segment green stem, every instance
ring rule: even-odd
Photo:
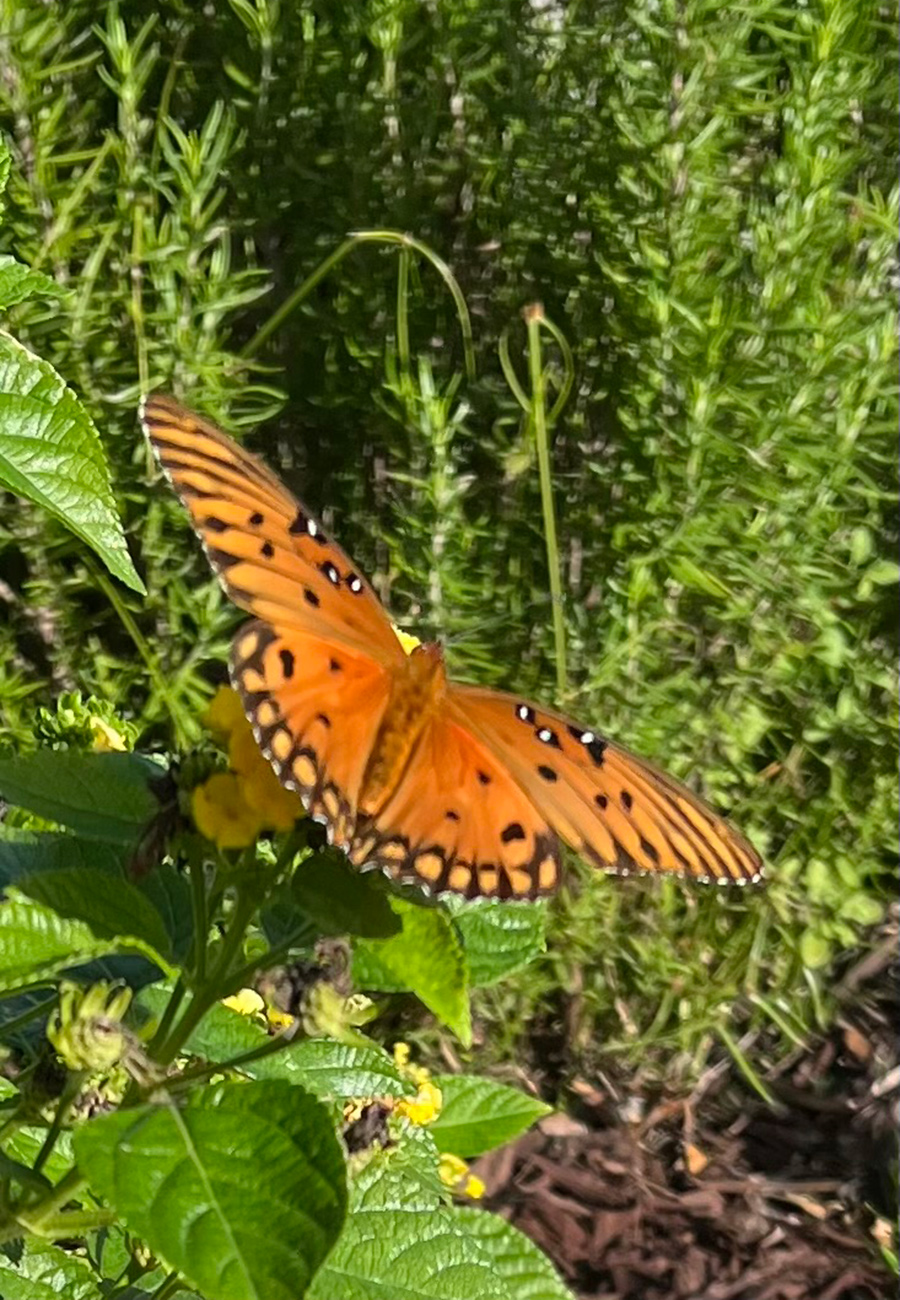
[[[410,253],[408,247],[401,247],[399,256],[398,269],[397,304],[397,350],[399,363],[401,392],[407,407],[411,406],[413,391],[411,372],[411,359],[409,333],[408,304]]]
[[[87,1187],[87,1181],[76,1168],[72,1168],[43,1200],[18,1216],[18,1220],[21,1226],[38,1235],[42,1235],[49,1220],[57,1218],[65,1205]]]
[[[183,975],[180,975],[174,987],[153,1038],[148,1047],[149,1055],[154,1056],[156,1049],[165,1041],[186,992],[186,985]]]
[[[196,839],[190,844],[188,857],[193,911],[193,928],[192,965],[195,986],[200,986],[204,982],[206,970],[206,960],[209,929],[208,903],[207,899],[204,854],[202,847]]]
[[[168,1065],[179,1052],[210,1007],[223,995],[223,987],[228,979],[234,958],[240,947],[248,924],[256,908],[256,902],[245,891],[239,890],[228,929],[222,943],[218,960],[205,988],[196,992],[181,1019],[156,1054],[156,1060],[162,1065]]]
[[[566,647],[556,525],[553,498],[540,331],[545,318],[541,304],[533,304],[524,311],[528,334],[528,353],[531,389],[530,416],[536,439],[546,548],[552,605],[558,695],[563,698],[567,692]]]
[[[426,258],[442,277],[454,301],[462,335],[465,367],[468,379],[473,381],[476,375],[475,354],[471,322],[464,296],[460,287],[448,265],[429,247],[408,234],[390,229],[356,231],[319,265],[257,332],[239,354],[246,359],[252,357],[283,322],[305,299],[321,281],[353,248],[362,243],[382,243],[397,244],[405,249],[414,251]]]
[[[71,1071],[67,1077],[62,1094],[59,1099],[51,1124],[33,1165],[34,1172],[39,1173],[52,1152],[61,1131],[69,1110],[80,1092],[86,1075],[86,1071]]]

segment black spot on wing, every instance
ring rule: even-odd
[[[249,520],[250,525],[258,527],[264,523],[264,515],[260,512],[256,511],[250,515]]]
[[[555,770],[551,767],[547,765],[542,764],[537,767],[538,774],[546,781],[550,783],[554,783],[558,780],[558,776]]]
[[[290,679],[293,675],[295,667],[295,658],[292,652],[286,648],[282,648],[279,652],[283,672],[285,679]]]
[[[309,588],[304,588],[304,598],[313,608],[318,608],[320,604],[320,600],[317,594]]]
[[[515,841],[520,841],[525,839],[525,831],[520,822],[511,822],[505,827],[501,833],[501,841],[505,844]]]

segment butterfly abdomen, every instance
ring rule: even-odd
[[[424,645],[416,648],[394,672],[390,698],[364,773],[359,800],[359,811],[364,814],[376,814],[396,787],[401,778],[417,742],[428,722],[435,714],[446,692],[447,681],[440,646]]]

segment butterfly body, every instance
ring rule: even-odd
[[[392,671],[389,700],[366,767],[358,802],[359,813],[375,816],[401,779],[410,757],[427,725],[440,708],[446,695],[447,681],[442,648],[436,644],[424,644],[414,648]]]
[[[684,786],[588,727],[519,697],[456,683],[448,678],[440,645],[421,645],[406,655],[377,597],[346,555],[266,466],[214,426],[166,397],[154,395],[142,407],[143,426],[183,503],[228,596],[253,616],[233,642],[229,668],[258,742],[283,784],[299,793],[310,815],[325,823],[330,838],[362,870],[379,868],[396,880],[471,897],[536,898],[554,891],[560,879],[562,841],[604,871],[677,874],[700,880],[745,883],[761,875],[760,857],[745,839]]]

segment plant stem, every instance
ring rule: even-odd
[[[63,1091],[58,1101],[53,1118],[41,1147],[34,1161],[33,1168],[36,1173],[40,1171],[52,1152],[60,1133],[67,1114],[80,1091],[86,1075],[86,1071],[71,1071],[67,1077]]]
[[[257,905],[246,891],[239,889],[230,923],[222,944],[218,960],[205,988],[197,990],[180,1021],[156,1053],[155,1059],[162,1065],[168,1065],[182,1048],[202,1018],[213,1004],[223,995],[223,986],[228,978],[234,958],[242,943],[247,926]]]
[[[187,988],[182,974],[178,979],[173,989],[154,1036],[148,1048],[149,1054],[153,1056],[157,1048],[164,1042],[182,1002]]]
[[[207,945],[209,928],[204,859],[203,849],[195,839],[189,850],[189,872],[190,876],[194,927],[192,957],[194,984],[201,986],[205,978]]]
[[[540,333],[544,317],[543,307],[539,304],[531,304],[524,312],[528,334],[528,352],[531,388],[530,417],[536,440],[539,470],[544,528],[552,606],[558,695],[563,698],[567,692],[566,645],[555,516],[553,498]]]
[[[48,1221],[59,1215],[66,1203],[75,1198],[87,1185],[87,1181],[80,1173],[78,1169],[73,1167],[60,1181],[46,1197],[36,1205],[19,1214],[18,1221],[21,1226],[37,1235],[43,1235]]]

